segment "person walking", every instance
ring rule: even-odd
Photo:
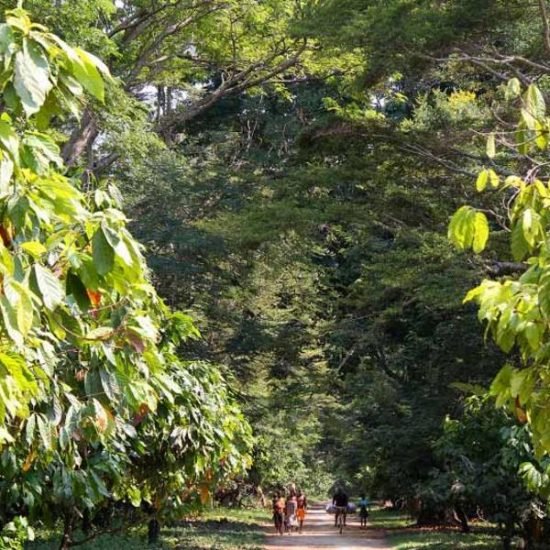
[[[276,531],[279,535],[283,535],[283,529],[285,517],[285,500],[279,493],[275,493],[272,500],[272,504],[273,518]]]
[[[303,530],[303,526],[306,514],[307,506],[307,499],[305,495],[302,491],[299,491],[297,497],[297,506],[296,517],[297,517],[299,533],[301,534]]]
[[[292,531],[297,525],[297,519],[296,515],[297,509],[297,497],[295,491],[291,491],[286,501],[285,514],[285,528],[288,533],[292,533]]]
[[[358,503],[360,522],[360,528],[367,527],[367,522],[369,514],[368,509],[369,502],[365,494],[362,494],[360,499]]]

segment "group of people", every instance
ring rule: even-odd
[[[303,491],[296,489],[296,485],[292,484],[287,489],[279,491],[274,494],[272,500],[272,507],[274,524],[277,533],[281,535],[285,533],[291,534],[295,530],[302,533],[308,505],[306,496]],[[337,526],[340,515],[343,515],[343,525],[345,526],[350,503],[349,498],[345,491],[339,488],[333,495],[332,504],[335,511],[335,527]],[[369,514],[368,508],[369,502],[365,494],[362,494],[360,499],[357,504],[358,515],[359,515],[361,528],[366,527]]]
[[[290,534],[297,529],[299,533],[302,533],[305,518],[307,509],[307,499],[305,495],[301,490],[297,490],[294,484],[291,484],[285,497],[285,491],[275,493],[272,500],[273,516],[276,532],[281,535],[285,532]]]
[[[350,503],[349,502],[349,497],[343,489],[338,488],[333,496],[332,505],[335,511],[334,515],[336,520],[334,522],[335,528],[338,524],[339,517],[342,516],[344,526],[346,526],[346,521]],[[357,508],[359,512],[360,524],[361,528],[366,527],[369,514],[368,508],[369,502],[365,494],[362,494],[360,500],[358,501]]]

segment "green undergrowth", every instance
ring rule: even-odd
[[[457,549],[480,550],[494,550],[502,548],[502,544],[496,534],[489,532],[485,532],[465,534],[457,531],[447,530],[406,529],[388,532],[388,541],[395,550],[453,550]]]
[[[159,544],[153,546],[147,544],[146,531],[145,527],[133,529],[124,534],[116,535],[104,535],[77,547],[83,550],[234,550],[261,550],[263,534],[261,526],[269,520],[269,514],[262,509],[242,510],[223,508],[216,508],[205,512],[200,518],[177,522],[162,529]],[[25,546],[29,550],[58,550],[61,536],[60,531],[38,531],[36,541]]]
[[[404,511],[385,509],[378,507],[374,507],[369,518],[369,528],[386,530],[387,540],[395,550],[453,550],[457,549],[480,550],[495,550],[502,547],[495,530],[488,525],[484,525],[478,528],[474,527],[474,532],[470,534],[465,534],[453,529],[423,529],[414,527],[414,519]]]
[[[402,511],[390,509],[375,506],[371,508],[369,519],[369,527],[376,529],[395,529],[409,527],[415,522],[411,517]]]

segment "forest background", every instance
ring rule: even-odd
[[[92,86],[79,121],[51,112],[46,124],[73,179],[87,194],[106,189],[107,182],[117,183],[132,233],[144,246],[156,291],[172,309],[188,312],[203,336],[198,339],[188,324],[185,341],[175,347],[186,361],[224,374],[232,397],[253,429],[253,446],[243,474],[226,476],[213,488],[206,465],[197,492],[207,482],[221,500],[239,502],[247,492],[271,489],[292,480],[311,494],[325,495],[336,482],[414,508],[420,523],[458,521],[466,531],[475,510],[500,524],[506,541],[520,531],[529,542],[545,522],[548,485],[545,433],[531,422],[530,395],[545,390],[544,379],[526,382],[519,376],[531,359],[497,334],[497,347],[484,337],[474,305],[462,303],[465,295],[484,278],[519,277],[528,267],[524,256],[508,251],[509,213],[515,194],[505,191],[479,195],[473,185],[482,169],[486,179],[526,174],[544,180],[548,125],[543,98],[549,88],[550,35],[546,1],[486,0],[311,0],[27,0],[24,4],[32,19],[102,59],[115,79],[108,79],[104,99]],[[446,238],[450,218],[466,202],[486,213],[494,238],[482,256],[459,250]],[[517,111],[537,107],[539,126],[518,127]],[[19,469],[32,470],[28,446],[19,452]],[[11,504],[2,513],[5,521],[29,505]],[[121,500],[146,496],[135,482]],[[532,131],[539,155],[521,147]],[[97,500],[113,498],[109,485],[96,489]],[[546,335],[539,331],[530,352],[544,348]],[[136,354],[143,351],[135,335],[127,337]],[[12,2],[0,1],[2,9],[14,8]],[[154,460],[142,467],[162,469]],[[96,502],[86,502],[84,508],[95,511]],[[12,491],[12,477],[1,490]],[[65,514],[66,529],[75,516]]]

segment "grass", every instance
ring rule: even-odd
[[[371,508],[368,524],[369,524],[369,528],[382,529],[395,529],[409,527],[415,522],[410,516],[403,512],[398,510],[385,509],[375,506]]]
[[[77,548],[84,550],[203,550],[261,550],[262,546],[263,534],[261,526],[269,520],[269,515],[265,510],[212,509],[195,520],[178,522],[173,525],[163,527],[159,544],[153,547],[147,544],[145,527],[134,529],[123,535],[104,535]],[[37,541],[26,545],[26,550],[56,550],[59,546],[60,532],[43,531],[38,533]]]
[[[494,533],[484,532],[467,534],[451,530],[435,530],[411,529],[398,532],[388,533],[388,542],[392,545],[395,550],[453,550],[457,549],[480,550],[495,550],[503,547],[499,539]]]
[[[369,518],[369,528],[386,529],[387,540],[394,550],[494,550],[502,548],[499,538],[491,527],[485,525],[480,528],[474,528],[474,532],[470,534],[464,534],[453,528],[443,529],[415,528],[413,519],[404,512],[384,509],[374,507]]]

